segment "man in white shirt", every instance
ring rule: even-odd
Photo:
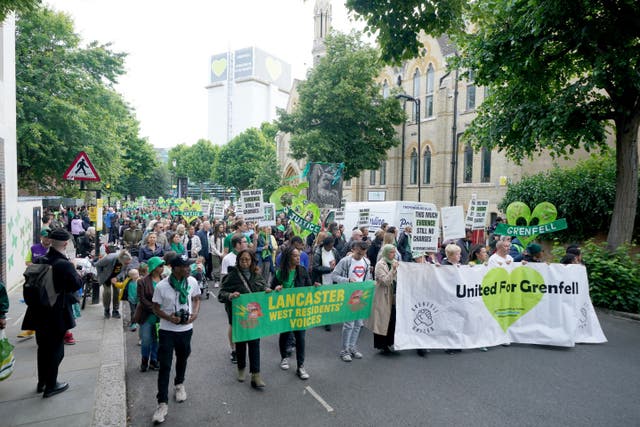
[[[505,238],[507,236],[503,236],[496,244],[496,252],[490,257],[488,261],[488,265],[490,268],[495,267],[504,266],[513,262],[513,258],[509,254],[511,244],[509,239]]]
[[[158,406],[153,416],[153,423],[163,423],[168,411],[168,389],[174,350],[176,355],[175,397],[177,402],[183,402],[187,399],[184,383],[187,360],[191,351],[191,340],[194,322],[198,315],[200,302],[200,290],[196,280],[190,274],[190,261],[182,257],[175,257],[170,262],[171,274],[157,284],[152,298],[154,314],[160,318],[158,358],[160,363],[160,368],[158,376],[158,391],[157,396]]]

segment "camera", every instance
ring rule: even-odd
[[[189,320],[190,316],[190,312],[188,310],[184,309],[180,309],[180,310],[174,313],[174,316],[180,318],[180,320],[179,324],[187,324]]]

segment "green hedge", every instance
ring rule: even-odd
[[[612,252],[607,251],[605,243],[596,243],[592,240],[588,240],[581,248],[583,261],[587,269],[591,300],[595,306],[621,311],[640,314],[640,255],[637,246],[624,245]],[[564,246],[556,245],[552,252],[555,256],[556,263],[565,252]]]
[[[558,218],[566,218],[569,226],[567,230],[553,233],[553,238],[561,242],[582,241],[602,233],[607,234],[615,199],[615,158],[609,154],[602,156],[593,156],[587,160],[578,163],[576,167],[569,169],[556,168],[548,171],[525,177],[518,183],[510,185],[505,196],[499,205],[499,209],[504,212],[509,204],[515,201],[521,201],[527,204],[533,210],[538,203],[546,201],[555,205],[558,211]],[[638,237],[638,228],[635,228],[634,237]],[[640,224],[638,214],[635,223]]]

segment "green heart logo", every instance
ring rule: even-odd
[[[212,67],[212,71],[216,77],[220,77],[227,67],[227,62],[226,58],[222,58],[212,62],[211,69]]]
[[[275,81],[281,76],[282,72],[282,63],[279,61],[271,57],[267,57],[265,61],[266,68],[271,79]]]
[[[499,267],[489,270],[482,280],[482,299],[487,309],[505,332],[514,323],[537,305],[543,296],[537,285],[543,284],[544,280],[541,274],[535,270],[524,266],[516,267],[511,273],[504,269]]]
[[[534,209],[532,214],[529,206],[522,202],[513,202],[506,209],[507,224],[520,226],[525,225],[530,226],[547,224],[553,222],[557,217],[557,210],[555,206],[548,202],[540,202]],[[528,236],[518,236],[518,239],[522,242],[525,247],[537,238],[538,234],[534,235]]]

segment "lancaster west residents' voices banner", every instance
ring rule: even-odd
[[[401,263],[398,270],[398,281],[396,301],[396,311],[395,348],[400,349],[429,348],[461,349],[487,347],[510,342],[571,347],[578,343],[601,343],[606,341],[590,299],[586,268],[581,265],[571,265],[536,263],[511,263],[505,267],[469,266],[436,266],[428,264]]]
[[[374,285],[373,281],[355,282],[315,287],[306,287],[287,289],[277,292],[276,291],[244,294],[232,300],[232,336],[233,342],[239,342],[251,340],[288,331],[305,329],[323,325],[368,318],[370,314],[373,297]]]

